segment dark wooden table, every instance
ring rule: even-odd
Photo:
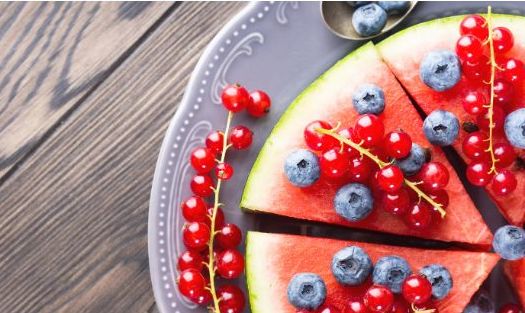
[[[243,7],[243,3],[0,3],[0,312],[156,312],[150,281],[147,248],[147,217],[150,188],[158,152],[169,121],[177,109],[190,74],[204,48],[227,20]]]

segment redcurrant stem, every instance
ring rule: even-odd
[[[437,310],[433,309],[421,309],[417,308],[413,303],[411,306],[413,312],[416,313],[433,313]]]
[[[212,188],[214,192],[214,207],[213,205],[211,224],[210,237],[208,249],[209,256],[208,267],[210,282],[210,292],[212,296],[213,302],[213,312],[220,313],[219,304],[220,300],[217,295],[215,284],[215,271],[216,267],[215,264],[213,246],[214,248],[214,239],[218,231],[216,231],[216,224],[215,226],[217,211],[221,204],[219,201],[220,191],[222,183],[222,179],[218,177],[216,187]],[[225,159],[227,151],[229,147],[227,140],[229,131],[233,117],[233,113],[229,110],[223,138],[223,147],[219,161],[221,163],[223,163]]]
[[[377,164],[380,169],[391,164],[391,163],[382,161],[379,157],[375,155],[369,150],[365,148],[360,144],[355,143],[351,140],[342,136],[334,131],[334,129],[329,129],[317,128],[316,131],[323,134],[328,135],[336,139],[340,142],[348,145],[358,151],[362,156],[366,156]],[[410,188],[417,193],[418,196],[426,201],[439,212],[442,218],[446,217],[446,212],[443,208],[442,204],[439,204],[426,194],[419,188],[417,186],[420,182],[414,182],[404,179],[404,183]]]
[[[488,6],[487,20],[488,28],[488,39],[490,54],[491,73],[490,84],[490,103],[488,107],[489,127],[489,146],[486,152],[489,152],[491,159],[491,167],[488,174],[497,173],[496,165],[497,161],[494,151],[494,146],[493,148],[494,140],[494,130],[495,126],[493,118],[494,112],[494,97],[495,93],[494,86],[496,70],[498,66],[495,59],[495,54],[493,38],[492,21],[492,10],[491,6]]]

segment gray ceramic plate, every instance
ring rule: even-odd
[[[272,113],[266,118],[258,120],[251,119],[242,114],[235,118],[234,124],[247,124],[255,131],[254,146],[247,152],[229,154],[228,158],[234,166],[236,171],[233,179],[225,184],[222,194],[227,220],[235,223],[246,229],[303,234],[421,246],[438,246],[442,244],[423,242],[413,239],[389,237],[362,231],[356,231],[323,225],[316,225],[274,217],[252,215],[240,212],[238,206],[244,183],[257,153],[271,129],[287,106],[302,89],[339,59],[357,47],[355,43],[338,38],[326,29],[321,19],[319,2],[259,2],[250,4],[223,28],[206,49],[194,71],[179,109],[169,127],[160,152],[151,195],[148,233],[150,268],[154,292],[160,311],[164,313],[206,312],[184,300],[178,292],[176,285],[176,256],[184,250],[180,230],[184,222],[178,209],[182,199],[190,195],[189,183],[192,173],[187,160],[190,151],[195,147],[201,145],[208,132],[214,129],[223,129],[227,115],[219,103],[219,92],[226,82],[240,82],[250,89],[257,88],[267,91],[273,99]],[[472,2],[420,2],[409,18],[390,33],[416,23],[440,17],[486,10],[486,3]],[[469,191],[482,211],[486,219],[493,228],[504,223],[493,206],[480,190],[473,189]],[[511,294],[501,274],[501,269],[496,269],[487,285],[498,302],[509,300]],[[496,12],[519,14],[523,9],[523,2],[493,2]],[[462,164],[452,156],[452,161],[462,168]],[[245,282],[241,280],[237,284],[244,286]]]

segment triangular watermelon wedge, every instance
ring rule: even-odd
[[[525,258],[517,261],[506,261],[504,264],[504,270],[506,275],[510,281],[514,289],[520,300],[523,308],[525,305]]]
[[[423,23],[404,30],[388,38],[376,46],[380,54],[402,84],[424,112],[428,113],[440,108],[453,112],[459,119],[461,124],[467,121],[476,121],[473,117],[469,116],[464,110],[461,103],[462,94],[466,89],[478,90],[475,84],[464,79],[459,82],[454,88],[444,92],[436,92],[425,85],[419,78],[419,64],[423,57],[430,51],[447,49],[454,51],[456,42],[459,37],[459,25],[464,16],[454,16]],[[525,198],[522,194],[525,190],[525,171],[511,168],[516,176],[518,183],[516,191],[506,196],[495,196],[490,188],[486,189],[502,213],[511,224],[522,225],[525,221]],[[521,60],[525,59],[525,17],[505,15],[493,15],[493,25],[508,27],[513,32],[515,42],[514,47],[506,56],[517,56]],[[461,151],[461,145],[467,133],[462,130],[454,148],[466,160]],[[516,99],[521,99],[522,103],[516,103],[515,106],[522,106],[525,93],[525,83],[520,88],[516,88]],[[495,136],[495,142],[506,140],[503,135]],[[522,149],[521,154],[525,153]]]
[[[412,270],[416,271],[428,264],[438,263],[448,268],[453,278],[454,285],[449,295],[444,299],[436,303],[440,313],[455,313],[462,312],[472,296],[479,288],[500,258],[493,253],[454,251],[428,250],[335,240],[315,238],[307,238],[300,236],[249,232],[247,236],[246,261],[246,273],[250,298],[251,312],[256,313],[295,313],[296,311],[288,302],[286,294],[287,286],[292,276],[300,272],[312,272],[322,276],[327,286],[328,295],[326,303],[342,310],[349,299],[362,296],[368,285],[364,284],[358,287],[344,287],[336,281],[331,272],[330,267],[332,256],[339,250],[350,245],[356,245],[364,249],[370,256],[374,263],[381,257],[389,255],[397,255],[406,259],[411,266]]]
[[[353,52],[330,69],[298,96],[281,118],[266,141],[249,175],[241,202],[241,207],[250,211],[275,214],[294,218],[348,226],[401,235],[413,236],[449,242],[458,242],[487,247],[491,244],[492,235],[442,151],[428,143],[422,132],[422,120],[388,67],[382,61],[374,46],[370,43]],[[450,203],[446,218],[430,229],[423,232],[413,230],[406,226],[402,219],[391,215],[376,207],[371,215],[361,222],[350,223],[335,213],[333,206],[333,198],[340,185],[319,181],[314,186],[304,189],[293,186],[285,177],[283,167],[286,156],[294,150],[305,147],[303,132],[305,125],[316,119],[326,120],[334,123],[339,122],[346,126],[353,125],[358,113],[352,107],[351,93],[360,85],[366,83],[372,83],[382,87],[385,92],[386,109],[382,115],[386,130],[394,130],[400,128],[409,133],[413,141],[431,150],[432,159],[441,162],[447,166],[451,176],[447,189],[450,199]]]

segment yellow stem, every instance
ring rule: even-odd
[[[377,164],[381,168],[391,164],[383,161],[369,150],[354,142],[349,139],[344,137],[339,134],[333,129],[326,129],[320,128],[316,130],[320,133],[328,135],[336,139],[340,142],[346,144],[355,149],[362,155],[366,156]],[[418,186],[417,188],[418,183],[410,181],[405,178],[404,181],[405,185],[407,186],[417,193],[419,197],[424,199],[426,201],[439,212],[442,218],[446,217],[446,212],[443,208],[442,204],[440,204],[435,201],[429,196],[422,191]]]
[[[437,310],[433,309],[421,309],[417,308],[413,303],[411,306],[413,312],[416,313],[433,313]]]
[[[218,231],[215,230],[215,222],[218,209],[221,204],[219,201],[220,191],[222,183],[222,179],[218,178],[216,187],[213,188],[214,194],[214,204],[211,217],[211,223],[210,238],[208,246],[209,258],[207,266],[209,272],[210,284],[210,292],[212,296],[214,309],[213,308],[213,312],[220,313],[219,303],[220,299],[217,297],[215,285],[215,264],[213,247],[214,245],[214,238]],[[220,159],[217,161],[221,163],[224,162],[226,155],[226,151],[228,150],[229,146],[227,142],[228,138],[228,134],[233,117],[233,113],[229,111],[227,119],[226,127],[223,136],[223,147]]]
[[[494,97],[495,93],[494,88],[495,74],[498,67],[495,58],[494,44],[493,40],[492,19],[492,11],[491,6],[488,6],[487,22],[488,32],[488,40],[490,52],[491,75],[490,82],[490,102],[488,107],[489,127],[489,146],[486,152],[489,152],[491,159],[491,167],[488,174],[497,173],[496,165],[497,161],[494,151],[493,143],[494,140],[493,135],[495,126],[493,118],[494,106]]]

